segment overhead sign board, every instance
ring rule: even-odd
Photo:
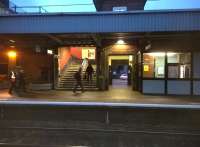
[[[127,7],[125,6],[122,6],[118,7],[113,7],[113,11],[118,12],[120,12],[127,11]]]

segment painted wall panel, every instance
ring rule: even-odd
[[[148,94],[164,94],[165,90],[165,81],[163,80],[143,80],[143,93]]]
[[[184,81],[172,80],[168,80],[167,85],[168,83],[168,88],[167,90],[168,94],[181,95],[190,95],[191,88],[190,83],[190,81]]]
[[[59,58],[58,59],[59,71],[62,71],[64,68],[66,64],[67,64],[71,57],[71,53],[69,47],[60,47],[62,48],[58,48],[58,52]]]
[[[193,78],[200,78],[200,52],[195,52],[193,55]]]
[[[164,11],[139,11],[133,12],[115,13],[111,12],[93,13],[73,13],[53,14],[43,15],[45,14],[19,15],[10,15],[0,16],[1,27],[0,28],[0,33],[82,33],[117,32],[149,32],[172,31],[200,31],[200,10],[179,10],[174,11],[170,10],[166,10]]]
[[[194,81],[193,84],[193,94],[196,95],[200,95],[200,81]]]
[[[19,59],[21,59],[20,61],[21,65],[24,69],[27,77],[29,78],[30,82],[50,82],[52,74],[51,70],[52,64],[52,57],[48,55],[41,54],[25,53],[21,53],[21,55]]]

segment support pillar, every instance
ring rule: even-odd
[[[98,47],[96,49],[96,76],[97,80],[96,78],[97,82],[97,87],[100,88],[99,76],[101,75],[101,49],[102,48]]]

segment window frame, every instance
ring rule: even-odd
[[[167,53],[168,53],[170,52],[166,52],[166,57],[167,57],[166,61],[167,59],[166,66],[167,73],[166,76],[167,76],[166,79],[169,80],[191,80],[192,78],[192,52],[184,51],[186,52],[175,51],[172,53],[183,54],[190,54],[190,59],[188,64],[188,62],[184,63],[179,63],[181,62],[177,63],[168,63],[168,57]],[[168,74],[169,72],[169,66],[178,66],[179,67],[182,65],[190,65],[189,78],[180,78],[180,68],[179,69],[178,74],[178,78],[170,78]]]
[[[141,53],[143,54],[142,58],[143,56],[141,65],[142,67],[142,76],[143,80],[165,80],[166,77],[166,53],[165,51],[153,51],[151,52],[145,52]],[[163,57],[164,59],[164,76],[162,77],[155,77],[155,72],[156,74],[155,69],[155,65],[156,61],[155,63],[155,57],[153,63],[154,66],[153,77],[144,77],[144,64],[145,66],[144,61],[144,54],[154,53],[158,53],[156,52],[163,53],[165,54]]]

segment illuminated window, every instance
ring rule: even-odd
[[[180,78],[178,79],[190,78],[191,66],[191,54],[189,53],[168,53],[167,55],[168,65],[167,63],[168,69],[168,78]]]
[[[161,52],[157,52],[155,53],[144,53],[143,56],[143,77],[148,78],[164,78],[165,74],[165,53]]]

